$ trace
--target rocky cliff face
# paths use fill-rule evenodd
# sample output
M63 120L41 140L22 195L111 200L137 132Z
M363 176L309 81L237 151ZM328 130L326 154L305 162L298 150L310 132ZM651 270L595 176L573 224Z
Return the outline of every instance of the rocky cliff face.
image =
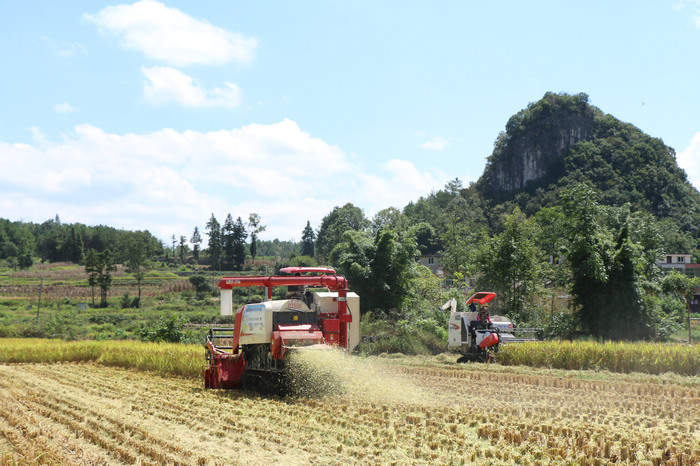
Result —
M593 132L593 120L577 115L570 115L564 119L560 118L556 121L543 121L541 127L516 139L511 143L512 154L508 159L507 163L497 163L493 165L492 180L492 188L496 190L507 191L517 190L525 187L528 182L540 179L555 170L563 152L582 140L590 138Z
M483 175L478 183L482 192L486 194L505 193L525 188L528 182L557 177L562 172L561 157L564 152L580 141L590 139L594 133L594 107L589 106L585 100L575 105L561 105L561 96L554 95L548 101L548 96L511 118L504 133L500 135Z

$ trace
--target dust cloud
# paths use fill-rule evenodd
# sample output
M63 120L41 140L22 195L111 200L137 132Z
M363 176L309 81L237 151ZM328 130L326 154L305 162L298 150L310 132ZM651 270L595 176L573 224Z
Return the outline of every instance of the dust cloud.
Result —
M348 401L371 402L386 404L398 403L403 404L424 404L434 396L404 377L389 366L372 359L349 356L338 350L307 350L295 351L290 355L289 368L291 390L294 396L307 397L340 396Z

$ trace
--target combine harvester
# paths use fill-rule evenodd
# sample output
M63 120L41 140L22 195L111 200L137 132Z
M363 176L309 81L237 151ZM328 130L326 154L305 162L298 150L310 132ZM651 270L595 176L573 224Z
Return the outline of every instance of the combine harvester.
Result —
M360 342L360 308L359 297L354 293L348 291L347 280L329 268L313 268L291 267L280 270L285 275L273 276L223 277L218 284L221 291L221 315L233 315L232 288L237 287L265 286L267 301L247 304L236 310L233 327L211 328L205 342L207 365L203 370L205 388L218 389L243 389L268 394L286 395L289 391L288 383L289 355L299 349L327 349L333 347L343 348L349 354ZM287 296L281 300L272 300L272 289L279 286L287 286ZM327 291L310 291L306 287L321 288Z
M465 312L454 312L454 303L452 307L453 311L450 317L448 327L448 350L462 355L457 362L477 361L482 362L495 362L494 354L498 352L499 344L517 343L527 341L536 341L544 339L544 328L516 328L509 319L503 316L489 316L487 309L489 304L496 298L496 293L490 292L477 292L468 299L466 304L469 309L478 309ZM443 308L447 308L450 303L449 300Z

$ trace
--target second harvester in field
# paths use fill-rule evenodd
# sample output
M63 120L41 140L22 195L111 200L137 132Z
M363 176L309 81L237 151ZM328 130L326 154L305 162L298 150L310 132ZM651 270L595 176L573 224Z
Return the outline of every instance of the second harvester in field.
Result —
M226 277L221 279L218 285L221 290L221 315L232 315L232 288L237 287L261 286L266 288L267 301L247 304L235 311L234 328L212 328L206 340L206 356L208 364L203 371L205 388L240 388L265 393L286 394L290 352L302 349L325 349L331 347L339 347L350 353L359 342L359 297L354 293L348 292L347 280L332 269L292 267L280 270L286 275L262 277ZM288 291L284 300L272 300L272 288L285 285ZM310 291L308 287L319 288L326 291Z
M544 328L516 328L509 319L503 316L490 316L488 312L488 306L496 297L496 293L490 292L476 292L465 302L470 311L464 312L455 311L456 301L446 303L442 310L452 307L452 313L449 320L448 329L448 350L462 354L458 362L476 361L483 362L495 362L494 354L498 352L499 344L541 340L544 338Z

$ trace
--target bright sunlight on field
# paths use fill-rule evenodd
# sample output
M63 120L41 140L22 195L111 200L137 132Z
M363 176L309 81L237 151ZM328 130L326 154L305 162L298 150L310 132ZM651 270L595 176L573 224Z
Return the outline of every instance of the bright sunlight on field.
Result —
M0 463L77 464L112 463L175 464L339 464L352 463L559 464L563 463L602 464L613 461L654 464L694 464L700 457L700 381L697 376L624 374L455 363L455 357L390 357L374 358L347 357L332 352L308 351L295 358L305 379L299 381L300 393L284 399L266 398L240 391L205 391L196 375L171 376L159 363L170 358L176 366L187 351L200 353L201 348L184 346L181 353L173 348L179 345L148 345L128 343L91 343L93 354L83 349L81 362L29 363L10 358L12 346L20 340L2 341L0 380ZM104 364L130 365L133 350L152 354L141 358L141 371ZM77 352L73 343L49 342L57 353L62 345ZM312 388L321 385L328 388L321 397Z

